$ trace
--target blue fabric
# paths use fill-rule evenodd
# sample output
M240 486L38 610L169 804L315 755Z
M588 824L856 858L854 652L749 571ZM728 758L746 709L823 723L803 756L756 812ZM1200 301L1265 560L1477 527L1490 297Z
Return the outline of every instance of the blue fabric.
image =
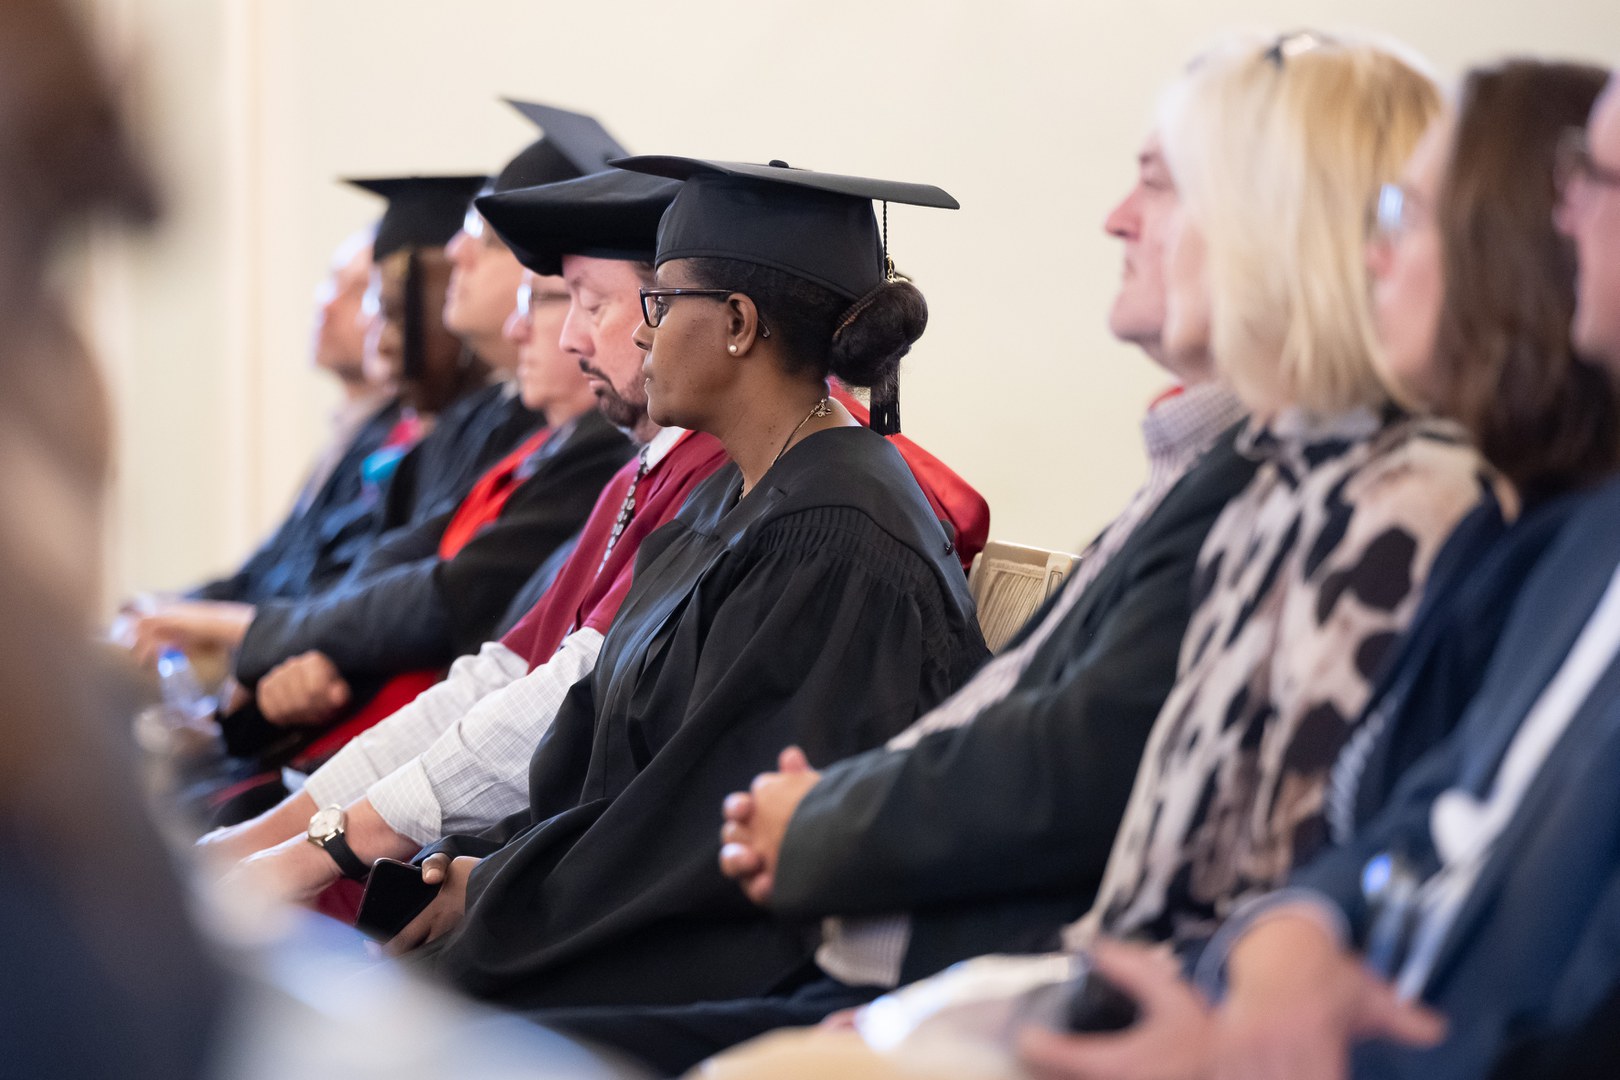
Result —
M1356 1076L1435 1079L1483 1077L1503 1054L1528 1045L1552 1046L1575 1036L1620 980L1620 661L1606 672L1544 764L1461 910L1436 963L1425 998L1451 1017L1447 1043L1426 1053L1369 1043L1356 1055ZM1423 757L1398 784L1389 804L1349 846L1331 853L1298 875L1296 883L1332 897L1363 935L1370 915L1359 890L1362 866L1379 851L1400 851L1424 866L1434 863L1428 816L1435 796L1453 786L1484 790L1533 703L1561 666L1620 562L1620 480L1580 498L1567 522L1524 583L1474 700L1451 736Z

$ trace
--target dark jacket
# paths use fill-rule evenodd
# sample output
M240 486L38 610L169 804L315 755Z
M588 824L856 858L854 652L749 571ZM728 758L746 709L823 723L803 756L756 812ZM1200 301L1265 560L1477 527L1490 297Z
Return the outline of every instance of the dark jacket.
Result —
M470 391L440 412L431 431L404 456L386 482L367 489L366 494L328 524L323 546L305 596L333 587L346 578L370 573L359 565L375 547L407 530L415 530L435 519L445 523L479 477L544 423L544 417L526 408L508 384L498 383Z
M915 979L972 954L1037 947L1065 921L1089 907L1103 871L1150 730L1174 680L1198 553L1213 521L1253 475L1255 464L1232 448L1235 429L1224 434L1122 546L1035 655L1010 695L981 711L968 725L931 734L907 751L871 751L829 767L795 813L785 839L775 881L773 909L791 918L911 911L914 924L902 978ZM1013 646L1043 620L1044 607L1013 642Z
M401 410L397 401L390 401L359 427L335 467L301 512L295 509L249 559L232 575L200 585L189 594L196 599L259 603L269 600L302 597L318 586L325 571L319 571L323 555L347 521L355 516L367 496L361 468L367 457L380 448L400 418Z
M388 537L359 564L340 586L307 600L259 605L235 664L238 679L250 686L281 661L308 650L320 650L350 679L384 677L410 670L442 666L492 637L500 617L525 581L559 547L574 537L606 482L633 452L625 436L593 410L549 438L537 452L532 474L518 486L495 520L450 559L440 559L437 547L454 509L442 512Z
M1380 676L1368 705L1369 721L1362 726L1337 779L1348 791L1334 796L1345 804L1334 808L1335 841L1342 842L1382 810L1400 777L1428 750L1449 735L1476 694L1512 609L1529 574L1585 499L1584 494L1575 492L1527 506L1510 527L1503 521L1499 504L1492 496L1461 522L1437 557L1417 613Z

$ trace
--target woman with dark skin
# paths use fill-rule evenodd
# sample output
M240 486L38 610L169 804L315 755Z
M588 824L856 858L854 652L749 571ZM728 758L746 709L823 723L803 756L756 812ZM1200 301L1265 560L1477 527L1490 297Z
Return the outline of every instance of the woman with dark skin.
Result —
M873 415L892 417L897 363L923 328L927 309L915 287L886 276L872 198L954 205L942 191L769 167L668 159L631 159L628 166L687 180L662 222L654 286L641 292L649 413L656 422L710 432L734 461L699 487L677 518L643 543L632 588L604 641L593 675L574 686L530 763L530 807L483 836L446 838L425 864L424 878L448 882L433 905L395 937L396 954L432 940L424 959L474 996L528 1011L560 1006L691 1001L760 990L792 977L809 959L804 939L744 901L719 873L712 817L716 802L792 742L822 761L876 745L952 691L986 656L953 548L894 447L829 400L827 377L875 387Z

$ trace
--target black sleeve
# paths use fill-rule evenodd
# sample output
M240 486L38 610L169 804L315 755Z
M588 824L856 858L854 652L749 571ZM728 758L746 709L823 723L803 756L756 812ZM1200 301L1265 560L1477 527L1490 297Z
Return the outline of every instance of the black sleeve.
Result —
M795 813L782 848L772 907L794 917L905 910L924 905L999 894L1096 888L1147 737L1173 678L1187 611L1192 558L1155 558L1083 652L1072 658L1057 683L1017 691L979 713L969 725L930 734L909 750L876 750L830 767Z
M392 530L377 537L370 547L360 554L341 579L339 587L359 584L395 568L429 559L436 559L443 535L454 515L453 508L411 525Z
M287 534L296 526L295 518L290 515L233 574L201 584L187 593L188 598L211 601L252 602L251 590L256 582L283 555Z
M571 557L580 539L580 533L576 532L570 539L557 547L541 566L534 571L514 596L498 620L492 638L504 639L507 635L541 600L550 589Z
M1466 723L1422 757L1400 780L1383 810L1346 845L1326 851L1293 874L1290 884L1320 892L1342 910L1347 917L1356 946L1365 946L1371 912L1362 888L1363 870L1370 859L1386 852L1409 861L1422 876L1436 868L1429 824L1434 801L1460 777L1470 735Z
M445 599L437 594L432 580L437 560L430 559L394 568L361 584L337 588L309 600L273 602L259 605L236 660L236 677L245 685L254 684L280 662L311 649L327 655L348 678L378 673L384 664L395 663L397 672L438 665L450 644Z
M1225 457L1189 474L1134 539L1091 586L1119 590L1087 636L1059 625L1034 663L1051 663L1054 649L1073 649L1054 678L1022 681L1012 694L980 711L968 725L931 734L909 750L876 750L829 768L795 813L786 834L776 875L773 909L793 917L890 912L970 900L1034 894L1090 897L1098 885L1150 731L1175 677L1181 641L1190 612L1193 574L1204 537L1227 497L1240 488L1253 469L1225 451Z
M453 656L472 652L495 635L496 626L512 600L534 572L579 532L606 484L633 453L627 438L592 412L568 436L569 444L545 459L535 474L516 491L495 524L481 532L452 560L439 562L434 575L436 590L445 601Z
M495 522L473 537L452 560L440 560L436 555L399 564L306 601L260 605L239 652L235 674L245 684L253 684L284 659L312 649L326 654L348 678L382 675L444 665L488 639L514 594L553 550L576 534L606 482L627 457L627 443L614 432L614 438L584 438L546 458L537 471L515 491ZM444 531L434 521L422 527Z

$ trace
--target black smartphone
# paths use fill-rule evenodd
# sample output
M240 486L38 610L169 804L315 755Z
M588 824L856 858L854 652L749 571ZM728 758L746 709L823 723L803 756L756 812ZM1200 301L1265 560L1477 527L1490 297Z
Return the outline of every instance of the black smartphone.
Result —
M390 859L380 859L374 864L362 896L356 919L356 927L373 939L386 942L395 936L431 903L442 885L423 882L421 866Z
M1090 969L1073 983L1064 1012L1064 1022L1070 1031L1102 1033L1120 1031L1133 1025L1140 1018L1137 1002L1094 969Z

